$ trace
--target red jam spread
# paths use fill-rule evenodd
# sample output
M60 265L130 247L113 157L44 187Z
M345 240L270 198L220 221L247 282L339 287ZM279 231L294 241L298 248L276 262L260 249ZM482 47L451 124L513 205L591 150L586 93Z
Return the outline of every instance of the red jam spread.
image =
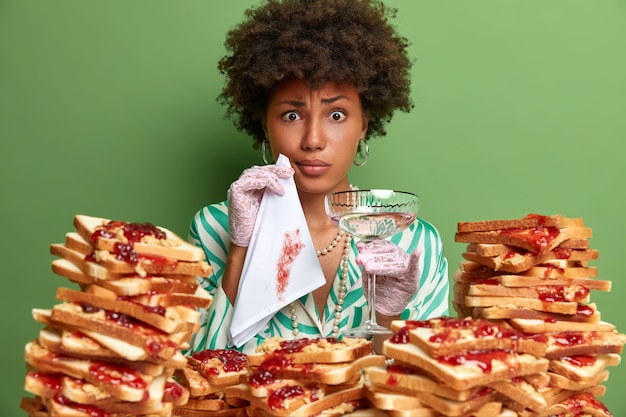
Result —
M253 387L258 387L266 385L273 383L276 379L275 375L271 372L266 370L257 370L251 374L248 378L248 384Z
M115 416L115 414L107 412L97 407L89 405L81 404L74 402L70 400L66 397L61 394L56 394L53 400L66 407L73 409L86 415L90 417L111 417Z
M409 328L405 326L395 333L389 339L390 343L399 344L405 344L409 343Z
M131 223L112 220L106 224L97 228L91 236L91 240L95 242L98 237L110 238L114 238L118 230L122 228L124 237L130 242L140 242L144 236L152 236L157 239L161 240L166 239L166 233L152 224L147 222L145 223Z
M588 406L593 408L597 410L601 410L606 416L611 417L612 415L603 403L599 401L596 397L589 393L580 393L572 396L567 399L563 403L566 407L573 415L577 415L583 411Z
M592 355L577 355L571 356L564 357L561 359L573 365L580 367L591 366L595 364L597 358Z
M410 342L409 334L410 330L417 328L431 328L434 334L429 337L429 342L441 344L453 344L463 336L457 329L466 329L470 330L475 338L479 338L491 337L501 339L508 339L512 340L514 344L520 339L525 338L522 333L514 329L502 327L490 321L482 319L466 319L442 317L424 321L406 321L404 327L390 337L390 343L405 344Z
M557 259L562 259L566 260L570 258L571 257L572 249L570 248L557 247L552 250L552 251Z
M305 396L305 391L303 387L299 385L289 385L277 389L269 394L267 401L270 409L274 410L284 408L284 404L286 400L296 398L301 398Z
M306 338L297 338L299 339L286 340L280 341L280 349L275 350L273 353L278 354L285 354L296 353L300 352L307 346L318 343L322 340L321 338L314 338L310 339ZM340 343L338 339L332 337L324 338L328 343Z
M300 234L300 230L295 230L297 231L284 233L283 241L283 245L277 266L277 295L282 299L289 282L289 278L292 264L305 246L301 241Z
M578 345L586 343L586 338L582 333L574 332L564 332L562 333L557 333L551 336L556 344L560 346L565 346Z
M397 379L396 374L411 375L416 375L421 373L419 369L415 368L410 368L406 366L393 364L394 365L388 365L386 368L388 374L388 378L386 382L387 386L388 385L394 386L398 384L398 380Z
M539 286L534 288L538 294L538 298L542 301L547 302L565 302L576 301L576 302L584 300L589 295L589 289L584 286L574 286L572 291L565 291L570 289L570 287L559 285L561 286Z
M180 384L173 381L166 381L164 391L164 396L167 396L168 399L177 400L181 399L185 392L185 388Z
M91 236L91 241L94 242L100 237L111 239L115 238L118 231L121 229L124 236L128 242L116 242L114 248L115 259L135 265L140 261L145 261L155 265L165 265L176 264L176 261L161 256L151 255L138 255L134 247L134 243L139 242L146 236L151 236L159 240L163 240L167 238L166 232L149 223L131 223L116 221L111 221L106 224L97 228ZM95 255L91 254L84 257L88 261L95 261Z
M507 229L501 229L498 233L511 236L528 243L532 247L534 254L540 254L545 252L553 240L560 234L559 228L538 226L539 227L528 229L515 228Z
M205 365L212 359L216 359L220 361L225 372L238 372L247 369L247 356L239 351L232 349L208 349L193 354L193 358L200 361ZM210 368L210 372L215 375L219 374L220 370L216 368Z
M99 381L103 381L111 385L119 386L123 384L132 388L144 390L147 386L145 380L135 371L129 368L108 363L95 361L89 366L89 373Z
M509 355L509 352L504 350L491 350L489 351L470 351L448 355L438 357L438 362L454 366L465 365L475 366L482 370L483 373L488 373L492 371L492 363L494 360L498 360L504 363Z
M587 317L591 317L594 313L594 309L588 306L589 305L579 304L577 308L576 314L582 316Z
M145 305L140 303L136 301L131 297L125 296L117 296L117 300L123 301L135 304L139 306L148 313L153 313L157 314L161 316L165 316L166 312L166 307L158 305L156 306Z
M30 372L29 375L30 376L38 381L47 388L52 390L55 392L60 392L62 387L61 378L61 374L53 373L34 372Z
M286 356L281 354L272 354L259 365L259 370L265 370L271 372L276 371L274 370L282 369L293 364L292 360Z
M105 319L125 328L129 329L142 335L149 337L151 339L147 344L146 348L151 355L158 355L163 349L170 348L176 349L177 345L165 335L162 331L125 314L109 310L104 310L85 303L79 303L82 311L89 314L104 311Z

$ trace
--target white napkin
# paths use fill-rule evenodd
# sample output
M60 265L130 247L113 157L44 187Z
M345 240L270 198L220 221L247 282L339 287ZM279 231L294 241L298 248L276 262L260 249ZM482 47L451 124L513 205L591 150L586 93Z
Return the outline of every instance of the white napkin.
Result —
M268 190L264 192L244 264L234 308L229 334L231 343L238 347L247 342L261 330L278 310L304 295L322 286L326 281L318 259L300 202L293 177L280 180L285 189L285 194L281 196ZM289 159L281 154L276 161L276 165L289 167Z

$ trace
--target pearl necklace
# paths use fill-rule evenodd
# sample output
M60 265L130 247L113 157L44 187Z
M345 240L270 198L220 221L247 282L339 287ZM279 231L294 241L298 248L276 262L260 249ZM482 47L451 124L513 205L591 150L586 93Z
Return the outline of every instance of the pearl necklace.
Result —
M346 232L344 232L340 230L337 234L336 236L329 246L321 250L316 250L317 256L322 256L327 254L331 252L338 244L345 233Z
M341 278L339 284L339 290L333 321L332 336L336 338L339 334L339 327L344 300L347 291L348 269L349 255L351 248L351 236L346 235L344 246L344 250L341 261ZM295 338L299 338L298 319L296 312L295 303L290 303L290 310L292 325L292 333ZM326 254L332 250L339 242L345 233L340 231L331 245L322 251L317 251L318 257Z

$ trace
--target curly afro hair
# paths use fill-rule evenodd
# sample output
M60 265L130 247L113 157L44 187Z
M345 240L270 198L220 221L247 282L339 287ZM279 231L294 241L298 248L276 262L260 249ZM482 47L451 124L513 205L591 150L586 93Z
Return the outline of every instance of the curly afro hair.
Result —
M267 0L263 5L246 11L246 19L228 33L225 43L227 54L219 61L218 68L226 77L226 82L218 98L219 102L227 106L227 117L232 118L236 127L254 137L253 148L258 148L265 137L261 124L270 92L280 81L294 77L306 80L315 88L329 81L353 84L360 94L364 111L369 120L367 138L386 135L385 124L391 120L394 110L409 112L413 106L410 96L410 71L412 63L407 54L408 41L397 34L389 19L396 17L397 10L386 6L379 0Z

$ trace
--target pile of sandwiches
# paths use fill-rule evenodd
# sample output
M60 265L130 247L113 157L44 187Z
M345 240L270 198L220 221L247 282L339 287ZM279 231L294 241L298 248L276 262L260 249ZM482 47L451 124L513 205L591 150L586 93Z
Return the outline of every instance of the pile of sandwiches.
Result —
M384 356L372 354L372 342L362 338L345 337L340 341L334 338L299 339L287 340L280 338L269 338L258 346L256 352L248 355L248 374L246 382L232 387L225 391L227 396L241 399L249 403L247 409L248 415L262 417L302 417L315 416L334 417L349 414L366 406L363 395L363 369L384 363Z
M374 416L364 396L363 369L372 366L379 366L385 363L385 356L372 354L372 342L359 338L345 338L340 341L333 338L301 338L289 340L276 337L266 340L258 346L255 353L245 355L230 350L206 350L193 353L188 362L188 366L179 372L181 383L191 392L188 404L174 408L174 416L181 417L253 416L257 417L316 416L322 417L357 416L359 412L368 412L367 416Z
M175 371L174 378L178 381L189 391L189 398L185 404L178 404L174 409L172 415L178 417L247 417L246 410L248 402L235 397L226 397L226 391L229 387L244 383L247 379L248 369L247 355L234 349L206 349L192 354L188 359L186 366Z
M191 335L198 327L199 309L208 307L212 300L210 294L198 286L197 277L206 277L212 271L202 250L188 243L169 230L149 223L132 223L76 214L73 222L75 230L66 234L64 243L50 245L51 253L57 257L51 264L55 274L68 279L70 285L57 288L56 297L60 302L49 309L33 308L33 318L43 326L37 337L25 345L25 358L27 366L24 389L32 395L22 398L21 407L31 417L56 416L60 417L81 416L170 416L175 406L186 403L189 397L189 390L174 378L174 372L187 366L187 359L181 352L188 348Z
M521 332L488 320L481 319L441 317L422 321L392 321L393 336L383 343L383 354L394 361L385 365L366 369L366 395L377 408L386 409L389 416L441 417L518 416L512 410L527 408L530 413L546 407L538 394L538 387L547 381L543 375L548 371L549 361L543 357L547 343L525 337Z
M520 219L459 222L454 241L468 244L458 269L455 273L453 304L458 316L493 322L519 332L529 339L545 344L545 351L532 353L539 359L547 361L547 369L516 381L523 382L527 393L533 395L523 402L502 401L519 416L569 416L574 403L580 410L578 416L610 416L600 399L607 388L601 384L608 379L608 367L618 365L626 336L618 332L613 324L603 321L595 303L591 302L590 292L595 291L611 291L611 281L597 279L597 268L589 264L598 258L598 251L588 247L592 232L580 218L570 218L559 215L546 216L531 214ZM491 384L491 388L504 395L498 387Z

